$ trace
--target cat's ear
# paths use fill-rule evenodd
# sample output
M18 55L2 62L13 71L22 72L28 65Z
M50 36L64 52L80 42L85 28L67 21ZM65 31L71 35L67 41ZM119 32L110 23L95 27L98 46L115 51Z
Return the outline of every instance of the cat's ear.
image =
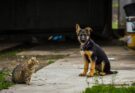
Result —
M36 57L31 57L31 61L35 63L35 64L39 64L39 62Z
M32 61L30 58L27 62L28 65L30 65Z
M36 60L36 57L32 56L34 57L31 57L31 60Z

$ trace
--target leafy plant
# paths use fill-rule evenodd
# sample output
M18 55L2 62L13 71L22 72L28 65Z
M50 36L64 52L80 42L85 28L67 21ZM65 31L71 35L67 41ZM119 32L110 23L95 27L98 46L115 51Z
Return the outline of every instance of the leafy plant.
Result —
M5 89L6 89L11 86L13 85L13 83L5 79L9 76L9 72L7 71L0 71L0 90Z

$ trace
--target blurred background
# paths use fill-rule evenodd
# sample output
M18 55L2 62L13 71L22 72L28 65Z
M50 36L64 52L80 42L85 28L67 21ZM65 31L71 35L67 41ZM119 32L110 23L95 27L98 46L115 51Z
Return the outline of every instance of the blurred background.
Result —
M131 10L123 7L127 5L135 2L135 0L84 0L86 1L80 0L75 0L71 1L67 0L55 0L57 1L51 0L2 0L0 4L0 12L1 10L0 19L0 42L34 42L45 41L49 39L53 39L55 40L59 39L63 41L70 40L76 40L75 25L77 23L81 25L81 27L89 26L93 28L94 32L93 30L91 37L95 40L100 40L104 42L105 41L109 40L118 39L122 37L126 34L126 20L127 14L126 16L125 10Z

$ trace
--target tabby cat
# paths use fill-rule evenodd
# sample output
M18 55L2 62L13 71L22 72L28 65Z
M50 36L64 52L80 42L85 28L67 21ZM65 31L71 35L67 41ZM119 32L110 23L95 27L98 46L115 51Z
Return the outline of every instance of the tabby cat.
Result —
M31 58L27 61L23 63L21 63L15 67L12 73L12 81L15 83L21 83L24 84L22 83L29 85L30 83L31 77L33 73L34 73L36 68L39 63L39 61L35 58L37 57L33 57Z

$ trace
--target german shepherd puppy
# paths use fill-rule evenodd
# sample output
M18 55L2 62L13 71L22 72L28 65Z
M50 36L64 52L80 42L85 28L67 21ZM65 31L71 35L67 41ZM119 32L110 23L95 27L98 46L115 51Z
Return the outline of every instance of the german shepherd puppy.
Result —
M101 47L93 41L90 37L90 36L92 29L89 27L87 27L83 29L80 28L79 24L76 24L76 31L78 39L78 41L79 41L81 45L80 46L81 50L80 52L83 58L84 62L84 69L82 73L78 75L81 76L85 76L90 77L94 76L95 73L99 75L114 74L118 73L116 72L118 71L111 71L111 68L110 63L107 56ZM89 67L89 63L91 63L90 72L87 74Z

